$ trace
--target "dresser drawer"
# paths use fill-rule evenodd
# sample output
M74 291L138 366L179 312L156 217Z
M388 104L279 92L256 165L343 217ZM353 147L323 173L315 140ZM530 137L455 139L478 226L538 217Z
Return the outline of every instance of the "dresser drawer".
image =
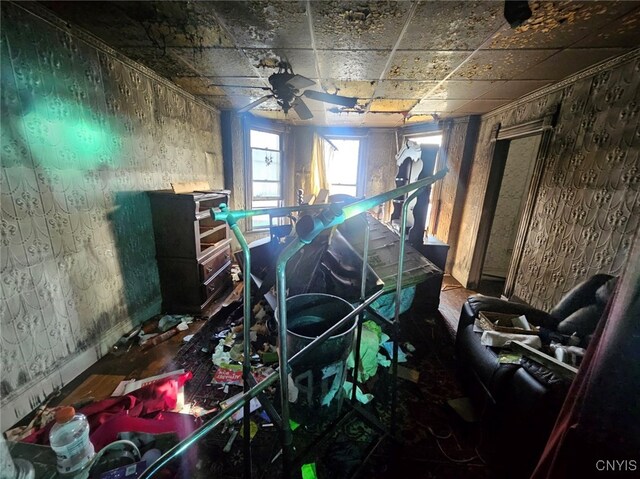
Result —
M231 269L230 264L216 275L212 277L206 282L201 285L201 296L203 307L208 303L220 297L232 284L230 271Z
M225 246L216 251L210 256L209 256L199 264L201 282L205 283L219 271L230 263L231 259L231 251L230 240Z

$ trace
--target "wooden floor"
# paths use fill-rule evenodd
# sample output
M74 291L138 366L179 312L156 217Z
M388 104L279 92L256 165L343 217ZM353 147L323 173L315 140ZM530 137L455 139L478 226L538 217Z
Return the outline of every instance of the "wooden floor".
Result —
M190 325L189 330L180 333L166 341L144 352L137 344L123 350L114 350L102 358L61 390L60 395L50 402L51 406L73 402L90 398L101 399L109 396L120 380L125 379L142 379L172 369L171 364L176 354L182 345L184 336L197 332L205 321L196 321ZM445 275L440 296L440 303L439 310L453 339L457 326L461 308L468 296L476 292L464 288L451 275Z

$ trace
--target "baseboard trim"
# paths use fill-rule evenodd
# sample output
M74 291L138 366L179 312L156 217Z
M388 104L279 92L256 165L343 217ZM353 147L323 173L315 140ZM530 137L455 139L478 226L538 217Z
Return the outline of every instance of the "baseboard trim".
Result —
M154 316L160 312L161 301L158 299L131 317L124 319L105 333L100 342L84 351L70 357L65 363L35 384L29 385L23 389L15 391L11 394L12 398L2 405L0 413L0 431L4 432L15 424L39 406L53 391L66 385L102 357L107 354L115 342L135 325L140 323Z

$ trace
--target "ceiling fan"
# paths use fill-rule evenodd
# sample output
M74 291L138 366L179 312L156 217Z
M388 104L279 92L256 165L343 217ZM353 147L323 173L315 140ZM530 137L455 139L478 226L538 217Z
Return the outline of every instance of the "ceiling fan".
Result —
M271 86L262 88L271 92L270 93L251 103L240 109L239 112L245 112L250 110L270 99L273 97L286 115L291 108L295 111L299 118L303 120L311 119L313 115L302 99L303 96L314 100L343 106L349 108L354 108L357 102L357 98L343 96L310 90L303 90L315 84L313 80L294 73L290 64L285 61L278 62L278 71L269 76L268 80Z

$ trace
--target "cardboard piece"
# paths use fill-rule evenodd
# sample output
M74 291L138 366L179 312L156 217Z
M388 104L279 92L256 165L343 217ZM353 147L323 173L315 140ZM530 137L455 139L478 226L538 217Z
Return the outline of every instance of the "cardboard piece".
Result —
M66 397L60 404L62 406L70 406L91 398L92 400L97 401L110 397L112 392L126 376L121 375L92 374L81 384Z
M197 191L208 191L212 189L207 181L193 181L191 182L186 182L170 183L174 193L189 193Z

